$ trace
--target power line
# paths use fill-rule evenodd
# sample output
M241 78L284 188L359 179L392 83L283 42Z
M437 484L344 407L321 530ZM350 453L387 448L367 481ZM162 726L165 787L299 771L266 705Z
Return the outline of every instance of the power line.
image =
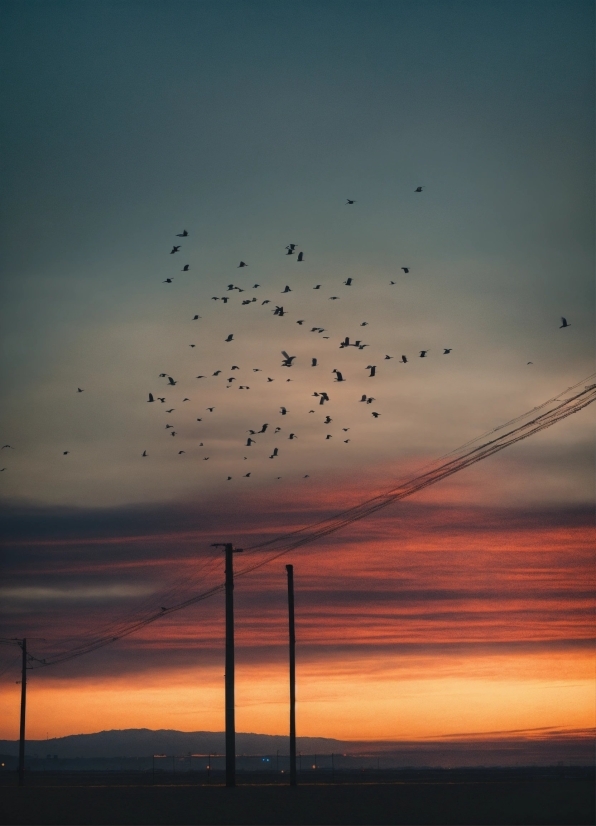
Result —
M236 578L256 570L294 549L314 542L448 477L476 463L565 419L596 401L596 384L590 384L567 399L560 400L561 393L544 403L475 439L443 457L446 461L433 463L435 467L408 480L400 485L326 519L245 548L247 552L267 551L266 558L250 563L235 573ZM206 599L225 589L223 582L174 604L130 621L113 625L111 632L85 639L73 647L38 660L29 668L39 668L62 663L99 649L128 636L162 618ZM565 391L575 390L596 376L592 374ZM534 417L512 429L506 430L529 416ZM493 436L475 447L469 447L487 436ZM535 415L550 404L556 404L551 409ZM457 453L462 454L449 459ZM504 430L499 436L494 435Z

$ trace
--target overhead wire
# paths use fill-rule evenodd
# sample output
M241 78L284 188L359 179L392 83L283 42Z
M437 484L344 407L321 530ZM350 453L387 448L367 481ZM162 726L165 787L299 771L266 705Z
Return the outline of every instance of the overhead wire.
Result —
M448 461L437 460L433 469L417 475L403 483L330 517L244 548L249 553L266 552L266 557L237 568L235 578L245 576L289 552L307 544L314 542L436 483L498 452L543 430L585 408L596 400L596 384L591 384L571 397L560 400L561 392L546 402L469 442L441 458ZM104 634L95 633L87 635L76 645L39 659L32 668L46 667L68 661L104 647L128 636L158 620L196 604L222 591L226 585L221 582L174 604L164 607L128 621L124 620L103 627ZM495 434L528 417L533 416L530 420L496 437ZM568 393L596 376L591 374L562 393ZM470 450L465 450L487 436L493 436ZM554 403L555 407L537 415L535 413ZM177 586L164 593L175 593ZM459 453L455 458L447 458ZM109 626L109 633L104 633Z

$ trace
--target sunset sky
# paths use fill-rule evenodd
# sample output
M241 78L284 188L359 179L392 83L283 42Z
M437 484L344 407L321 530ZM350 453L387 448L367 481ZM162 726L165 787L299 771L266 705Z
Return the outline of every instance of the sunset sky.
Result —
M2 90L2 386L0 471L3 639L26 636L31 653L41 658L223 582L223 555L211 542L231 541L242 548L329 516L413 476L422 466L554 396L594 372L594 9L588 1L319 0L8 2L0 7ZM288 729L286 563L295 565L299 734L347 739L408 739L514 731L533 735L594 727L594 415L591 407L458 475L236 581L237 730L284 735ZM96 652L30 673L27 735L32 738L132 727L223 730L223 593L219 593ZM0 738L18 738L19 650L0 647ZM367 348L338 347L346 336ZM295 357L291 368L282 367L282 350Z

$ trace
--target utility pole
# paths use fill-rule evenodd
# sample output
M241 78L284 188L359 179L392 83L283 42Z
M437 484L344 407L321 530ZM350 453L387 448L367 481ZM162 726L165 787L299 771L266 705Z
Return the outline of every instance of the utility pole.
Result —
M295 634L294 609L293 565L286 565L288 580L288 599L289 621L289 666L290 688L290 786L297 786L296 763L296 732L295 709L296 700L295 689Z
M233 598L234 583L233 578L233 553L242 552L242 549L235 549L231 543L213 543L213 547L224 547L225 553L225 605L226 627L225 662L225 735L226 757L226 787L235 787L235 720L234 645L234 621Z
M27 657L26 640L24 637L21 642L22 654L22 668L21 691L20 720L19 760L18 773L18 785L23 787L24 783L25 749L25 729L26 697L26 675Z

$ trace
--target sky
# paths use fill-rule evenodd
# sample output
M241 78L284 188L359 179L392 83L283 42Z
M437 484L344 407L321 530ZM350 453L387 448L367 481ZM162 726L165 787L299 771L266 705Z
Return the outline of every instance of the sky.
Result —
M3 638L25 637L38 658L223 581L223 558L211 542L232 541L242 547L323 519L415 475L419 468L565 390L594 372L594 10L589 2L485 2L253 0L249 2L29 2L2 2L1 302L2 378L0 480ZM287 732L286 562L295 565L299 735L347 739L415 739L495 732L578 731L594 726L594 414L591 407L413 497L237 580L237 730L276 734ZM221 730L223 726L223 595L219 593L92 654L29 673L28 734L33 738L132 727ZM18 737L18 649L0 646L0 737ZM346 337L367 347L338 346Z

